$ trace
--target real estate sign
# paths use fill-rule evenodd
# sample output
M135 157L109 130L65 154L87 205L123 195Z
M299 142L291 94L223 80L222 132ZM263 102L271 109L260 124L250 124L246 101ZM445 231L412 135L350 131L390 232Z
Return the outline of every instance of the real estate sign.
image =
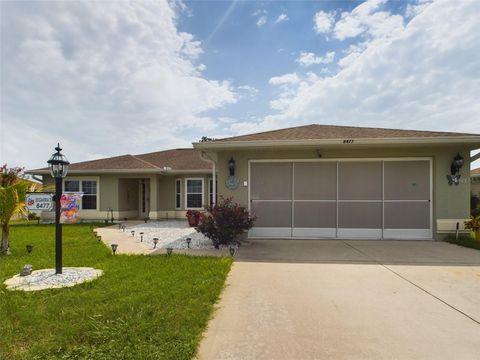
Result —
M53 208L52 193L29 193L26 197L25 203L28 210L33 211L51 211Z

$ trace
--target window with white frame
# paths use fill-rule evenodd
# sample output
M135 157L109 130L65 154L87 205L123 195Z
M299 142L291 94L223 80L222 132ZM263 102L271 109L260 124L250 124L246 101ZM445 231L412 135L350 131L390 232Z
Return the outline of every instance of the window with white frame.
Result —
M176 188L175 195L175 207L177 210L181 209L181 179L177 179L175 182L175 190Z
M186 184L185 189L186 187L186 209L198 209L202 208L203 204L203 178L196 178L192 179L185 179Z
M80 208L82 210L97 210L97 180L64 180L64 192L83 192Z
M209 180L209 205L212 206L213 204L213 180L211 177ZM215 203L217 203L218 197L218 183L216 180L215 185Z

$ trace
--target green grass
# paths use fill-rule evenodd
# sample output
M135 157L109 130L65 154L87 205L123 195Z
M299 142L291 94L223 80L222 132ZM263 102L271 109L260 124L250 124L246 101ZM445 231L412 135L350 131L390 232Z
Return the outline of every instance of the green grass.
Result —
M448 242L461 246L475 249L480 250L480 241L475 240L474 235L472 234L460 234L458 239L457 241L454 235L448 236L445 240Z
M54 268L54 227L50 225L16 225L11 227L11 256L0 257L0 359L189 359L194 356L203 331L211 315L231 265L231 260L227 258L173 256L141 256L111 255L110 249L95 240L89 224L63 226L64 266L89 266L102 269L105 275L91 282L68 288L33 292L7 291L3 284L4 280L19 272L23 264L32 264L35 269ZM25 247L29 243L35 245L32 254L27 254Z

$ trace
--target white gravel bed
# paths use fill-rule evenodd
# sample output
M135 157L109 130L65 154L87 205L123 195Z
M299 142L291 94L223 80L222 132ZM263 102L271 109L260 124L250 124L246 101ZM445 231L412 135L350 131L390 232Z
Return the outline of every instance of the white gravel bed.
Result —
M4 282L8 290L36 291L40 290L56 288L69 287L95 279L103 274L102 270L86 267L64 267L62 270L62 274L55 274L55 269L44 269L33 271L29 276L24 276L16 275Z
M180 249L188 249L187 245L186 238L191 237L190 249L196 249L200 250L209 249L214 249L213 242L202 234L197 232L194 228L189 226L187 221L175 220L167 220L165 221L150 222L133 226L127 227L125 232L129 235L133 229L135 232L135 240L140 241L140 232L143 232L143 242L152 247L154 247L153 238L158 238L157 248L163 249L167 248ZM224 248L228 246L220 246Z

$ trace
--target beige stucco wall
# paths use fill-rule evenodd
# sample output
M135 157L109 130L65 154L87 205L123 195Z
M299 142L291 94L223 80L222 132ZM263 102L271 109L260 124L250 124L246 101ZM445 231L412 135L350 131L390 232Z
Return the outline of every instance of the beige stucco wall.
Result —
M257 159L319 159L318 152L322 158L378 158L401 157L431 157L433 170L433 227L435 235L437 220L449 219L448 223L441 223L443 227L449 228L454 224L449 220L463 219L469 217L470 191L469 170L470 149L460 146L431 147L425 146L423 147L384 148L329 149L279 150L267 150L259 149L251 150L219 151L217 167L218 177L218 194L228 197L232 196L236 202L248 207L248 183L246 187L243 182L248 182L248 160ZM450 165L458 151L464 157L465 163L461 170L461 183L457 186L449 186L446 175L450 173ZM240 182L239 188L233 190L226 189L225 182L229 174L227 163L232 156L236 162L236 176Z

